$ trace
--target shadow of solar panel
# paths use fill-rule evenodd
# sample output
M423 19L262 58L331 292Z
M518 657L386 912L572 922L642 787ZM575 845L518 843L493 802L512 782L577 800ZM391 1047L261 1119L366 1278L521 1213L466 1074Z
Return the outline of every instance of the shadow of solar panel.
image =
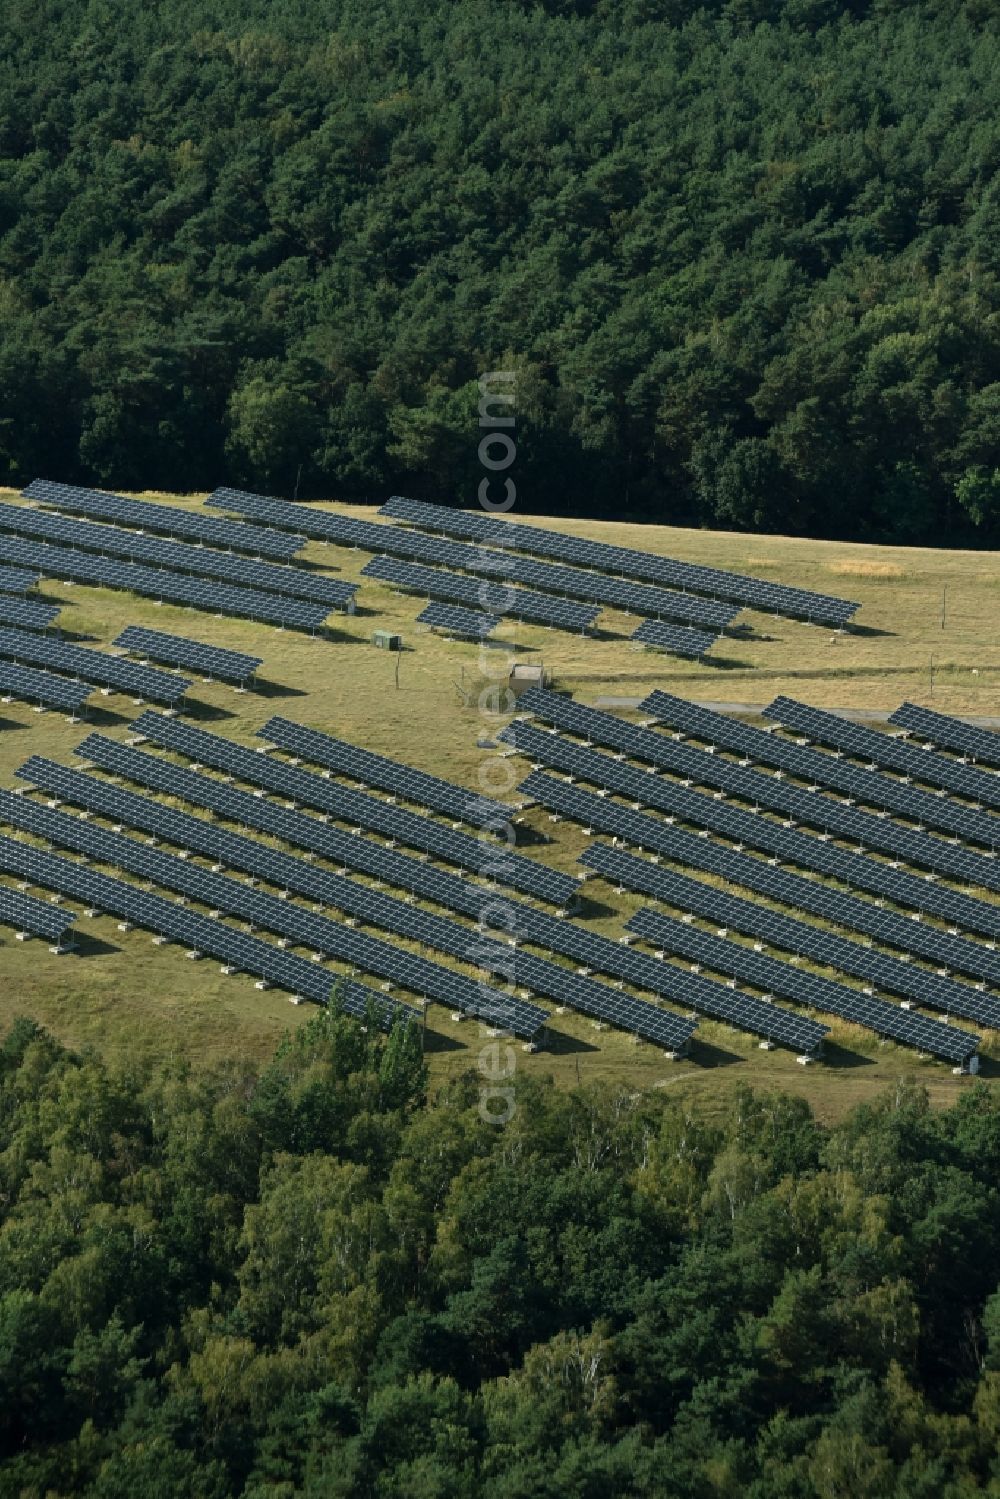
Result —
M0 530L33 539L96 553L102 557L113 556L198 577L215 578L242 586L251 586L268 592L323 603L332 608L343 608L352 600L358 585L324 577L300 568L277 565L205 547L133 532L108 524L95 524L17 505L0 503Z
M44 575L128 592L168 602L182 604L216 614L226 614L272 624L314 631L322 626L331 609L327 606L175 572L106 558L8 534L0 536L0 558L39 569Z
M650 774L636 797L636 806L652 807L770 855L839 880L856 889L865 890L917 911L939 916L968 931L981 933L995 942L1000 934L1000 914L994 905L845 848L790 828L756 813L726 804L712 796ZM670 824L535 771L520 787L521 794L533 797L554 812L656 852L670 853L664 842ZM633 777L644 774L611 758L537 730L530 730L538 739L529 739L518 725L516 744L537 761L579 776L604 789L635 796Z
M335 785L319 776L284 765L214 735L148 713L136 721L135 728L166 747L245 780L247 784L273 791L353 825L370 828L389 838L439 856L452 863L561 906L570 901L578 888L578 880L502 848L482 843L478 838L447 828L426 817L365 794ZM207 779L160 762L94 734L78 747L77 753L109 766L112 758L130 777L154 775L170 778L182 796L204 791L198 783Z
M9 594L25 594L35 587L40 581L39 575L26 569L4 566L0 566L0 593Z
M431 598L461 604L471 609L583 633L592 625L599 611L594 607L497 583L473 578L436 568L428 568L379 555L365 565L361 574Z
M822 793L795 786L775 775L764 774L650 730L641 728L541 689L532 689L521 698L520 707L586 740L601 743L693 782L717 787L754 807L765 807L790 820L795 820L923 868L949 875L971 885L1000 891L1000 866L992 856L974 853L927 833L860 810Z
M481 639L485 638L497 628L501 621L499 616L485 614L459 606L431 601L417 617L417 622L444 629L455 635Z
M75 715L80 711L95 688L90 683L74 681L47 672L0 659L0 697L3 701L18 700L47 707L58 708Z
M65 934L76 918L72 913L0 884L0 924L12 927L19 933L24 933L61 944Z
M644 699L639 708L669 727L745 757L743 762L772 765L811 785L837 790L863 803L895 813L919 825L927 825L989 848L1000 848L1000 818L928 791L916 789L892 776L795 743L670 694L657 690Z
M191 684L189 680L135 664L98 651L65 643L58 639L8 628L0 628L0 657L72 676L95 687L112 688L169 704L178 702Z
M716 875L734 885L866 935L909 956L922 957L945 971L949 969L992 983L1000 983L1000 953L991 948L862 899L764 860L666 824L660 833L661 855L666 853L676 863ZM602 843L592 843L580 858L587 869L619 887L659 898L669 899L670 874L657 863ZM976 998L985 1008L967 1017L1000 1029L1000 1010L990 1019L998 1002L977 992Z
M1000 807L1000 777L904 742L897 738L845 720L835 715L779 695L765 711L765 716L847 754L896 771L928 784L936 785L977 802Z
M219 648L196 641L135 626L129 626L112 642L115 646L169 665L189 668L226 681L244 682L251 678L262 663L262 658Z
M566 535L558 532L393 496L378 513L412 524L472 538L487 544L551 557L620 576L682 589L753 608L840 627L844 625L860 606L854 602L704 566L690 564L642 552Z
M33 599L15 598L0 595L0 627L44 631L58 616L60 612L59 606L51 605Z
M717 637L703 632L683 628L661 620L645 619L630 637L633 642L652 646L672 654L692 658L700 658L715 644Z
M21 494L37 503L68 512L89 515L121 525L200 541L206 544L249 554L287 560L304 547L305 537L194 513L171 506L129 499L118 495L36 479Z
M119 917L173 941L186 944L194 951L217 958L239 970L318 1003L328 1003L337 977L318 965L240 931L215 918L197 914L180 904L93 870L82 864L42 851L13 839L0 836L0 869L86 903L86 907ZM342 1001L347 1012L364 1021L373 1010L387 1030L399 1018L419 1018L417 1010L384 995L376 995L356 984L346 984Z
M442 814L482 826L504 827L509 819L511 807L463 787L279 716L273 716L256 734L288 753L366 784L392 793L410 802L430 808Z

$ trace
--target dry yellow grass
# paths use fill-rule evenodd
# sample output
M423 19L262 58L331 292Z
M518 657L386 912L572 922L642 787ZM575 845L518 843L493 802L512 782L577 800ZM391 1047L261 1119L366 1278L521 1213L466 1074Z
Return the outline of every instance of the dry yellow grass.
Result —
M869 561L843 561L830 564L829 569L830 573L839 577L874 579L900 579L906 576L905 569L896 563Z
M781 619L746 614L752 634L719 642L716 662L688 663L636 649L627 640L637 620L606 610L598 638L586 639L530 626L505 625L500 646L486 651L425 632L414 624L421 603L363 579L357 616L332 616L333 638L322 640L138 600L102 590L46 582L41 594L64 606L63 627L105 647L126 624L138 623L264 656L261 690L242 697L221 684L195 686L196 715L205 726L246 743L275 711L474 788L489 752L479 745L500 726L478 704L485 664L544 659L559 685L590 701L602 695L641 696L657 686L698 699L765 701L782 691L821 705L893 709L905 696L950 711L996 714L1000 645L994 625L1000 565L993 555L865 547L768 537L765 567L759 539L720 533L590 522L565 522L566 531L723 567L766 571L766 576L830 593L832 575L851 577L850 596L862 601L857 631L843 634ZM73 1044L91 1044L118 1054L136 1049L209 1058L232 1054L265 1056L284 1028L305 1016L277 992L261 993L244 977L223 978L214 963L188 963L176 949L154 947L143 933L120 934L113 920L79 921L86 940L79 956L56 958L40 944L17 944L6 935L0 950L0 1033L15 1013L31 1013ZM760 1053L752 1040L710 1023L699 1025L699 1045L690 1061L671 1065L654 1049L568 1014L560 1017L553 1050L530 1056L518 1052L518 1065L565 1083L606 1076L716 1100L740 1078L805 1091L827 1118L905 1073L925 1080L937 1101L949 1100L969 1081L846 1026L835 1028L829 1062L803 1070L786 1052ZM0 786L13 787L16 767L33 751L67 762L89 726L123 738L137 709L124 697L99 698L88 727L13 704L0 706ZM428 1049L435 1078L475 1065L480 1044L474 1030L434 1007L429 1014ZM545 841L525 850L556 866L574 871L585 835L564 823L554 827L537 808L525 817L525 829ZM600 904L587 915L595 930L616 936L639 902L594 885ZM302 559L344 578L358 579L368 555L311 543ZM375 626L401 631L407 648L398 660L367 643ZM199 509L200 496L173 502Z

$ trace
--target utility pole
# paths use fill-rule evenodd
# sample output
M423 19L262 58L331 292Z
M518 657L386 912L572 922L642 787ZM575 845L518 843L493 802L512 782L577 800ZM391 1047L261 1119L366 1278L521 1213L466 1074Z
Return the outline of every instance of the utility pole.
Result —
M293 501L297 501L302 471L302 466L301 462L298 466L296 478L293 495Z
M947 585L945 584L942 590L941 617L941 628L943 632L946 624L947 606Z

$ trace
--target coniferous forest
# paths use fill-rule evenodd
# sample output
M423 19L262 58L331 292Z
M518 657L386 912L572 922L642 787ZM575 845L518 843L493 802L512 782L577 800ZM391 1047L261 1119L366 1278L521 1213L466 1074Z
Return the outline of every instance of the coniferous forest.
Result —
M486 369L516 369L520 505L525 509L845 537L987 545L1000 532L1000 122L1000 19L992 0L396 0L170 0L6 0L0 45L0 481L21 485L36 474L116 488L194 490L225 480L285 495L377 498L392 490L469 503L478 481L475 378Z
M500 1131L480 1116L476 1079L451 1083L429 1106L417 1033L372 1039L332 1009L298 1031L262 1069L111 1066L67 1051L27 1021L16 1023L0 1049L0 1490L21 1499L79 1493L91 1499L349 1499L626 1499L951 1499L1000 1491L1000 1198L996 1189L1000 1100L980 1083L944 1113L931 1113L922 1091L902 1085L832 1129L820 1128L802 1099L740 1092L717 1122L656 1094L594 1084L569 1092L521 1079L516 1116Z

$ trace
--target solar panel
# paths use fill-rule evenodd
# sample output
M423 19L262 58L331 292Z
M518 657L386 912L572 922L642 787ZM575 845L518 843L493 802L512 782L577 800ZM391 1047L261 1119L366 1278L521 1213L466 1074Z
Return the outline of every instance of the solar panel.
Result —
M245 682L252 678L262 663L262 658L224 649L200 642L136 626L128 626L112 644L133 654L169 665L189 668L226 681Z
M461 604L472 609L583 633L592 625L599 611L594 607L485 580L479 580L440 569L423 567L383 556L376 556L362 570L363 575L432 598Z
M80 711L94 688L90 683L72 681L45 671L22 666L0 658L0 701L7 702L16 699L41 706L62 709L74 715Z
M28 632L0 628L0 657L65 674L92 685L136 694L155 701L171 704L180 701L191 684L188 679L138 665L96 650L67 644L60 640Z
M86 903L89 908L122 918L169 940L187 945L193 952L221 959L225 964L318 1003L328 1003L337 977L317 964L240 931L215 918L197 914L185 906L112 877L95 872L87 866L38 849L17 840L0 836L0 869ZM365 1021L372 1006L386 1029L399 1019L419 1017L414 1009L384 995L375 995L354 982L345 985L344 1010Z
M327 606L184 574L101 557L95 555L9 535L0 535L0 558L36 568L45 575L128 592L166 602L185 605L216 614L226 614L272 624L314 631L321 627L330 611Z
M182 848L188 848L320 900L345 907L345 888L331 875L211 824L33 757L17 775L71 801L169 839ZM688 992L678 995L678 972L574 923L505 900L504 911L519 936L538 942L665 997L691 1001ZM516 956L516 979L564 1003L676 1050L690 1035L690 1025L673 1014L583 980L546 961L519 952ZM429 868L418 878L416 861L314 825L307 845L330 859L357 862L358 853L369 871L463 909L478 920L484 915L483 888ZM784 1030L784 1011L747 1009L717 984L700 987L699 1004L708 1013L754 1031L756 1021L766 1025L762 1033L795 1045L816 1046L817 1031ZM237 822L248 812L256 826L287 839L297 836L273 806L219 786L213 808ZM467 961L469 950L489 951L489 943L478 946L468 928L440 928L424 910L408 915L409 930ZM0 792L0 806L6 819L40 836L51 836L54 828L42 809ZM401 913L395 905L383 908L378 919L396 928ZM167 789L182 794L176 783L168 781ZM297 823L309 826L310 818L297 817ZM121 765L109 760L108 769L120 769Z
M991 772L964 765L951 758L920 749L897 738L845 720L832 713L805 705L780 695L765 709L765 716L852 756L902 773L925 783L942 787L978 803L1000 807L1000 778Z
M970 852L945 840L850 806L831 796L791 784L780 777L756 771L658 733L635 726L542 689L532 689L520 699L521 707L581 737L609 745L636 759L641 759L702 785L712 785L756 807L765 807L782 815L935 872L945 873L974 886L1000 891L1000 866L992 856Z
M764 897L867 935L876 941L937 965L940 976L950 969L995 984L1000 983L1000 953L992 948L868 901L816 880L799 875L771 862L664 823L660 831L661 852L678 864L719 876L730 886L740 886ZM617 886L660 898L666 894L660 864L597 841L586 848L580 860L591 871ZM1000 1024L975 1015L971 1017L997 1029Z
M12 927L19 933L43 938L61 945L64 935L76 918L74 914L51 904L44 902L0 884L0 923Z
M511 810L507 805L461 786L278 716L273 716L256 734L288 753L342 774L366 785L385 790L410 802L476 825L501 829L509 822Z
M490 914L500 914L503 931L656 993L671 994L671 978L649 958L575 923L506 897L496 904L481 885L377 844L364 837L345 834L299 814L288 814L272 804L197 776L209 789L204 804L223 817L292 842L338 865L354 868L472 918L481 929L490 930ZM315 900L344 909L345 889L338 877L299 858L137 794L34 755L17 775L53 796L174 843L183 850L194 852ZM690 1020L587 982L542 959L500 947L500 958L514 965L517 980L550 997L674 1050L684 1047L694 1027ZM86 852L92 848L75 820L52 822L55 813L22 797L0 791L0 817L11 825ZM448 934L448 951L485 958L499 949L467 927ZM424 913L409 915L420 940L437 931L422 924ZM396 926L395 909L386 918Z
M510 1025L516 1034L533 1035L547 1019L544 1011L432 964L379 942L375 951L358 948L358 935L281 898L260 894L178 857L153 850L131 839L0 791L0 815L14 826L158 883L335 956L347 958L423 994L495 1024ZM515 972L517 983L675 1049L686 1043L695 1026L688 1020L606 987L554 964L485 940L473 930L347 878L319 870L245 837L223 834L227 861L287 890L298 890L352 917L429 946L488 973ZM195 851L219 854L218 831L183 814L169 813L156 823L174 841ZM103 809L107 815L130 821L132 795L104 787ZM140 819L148 825L150 813L140 808ZM74 794L100 801L86 790Z
M992 1028L1000 1028L1000 1001L970 986L912 964L752 901L670 870L660 869L657 896L678 910L756 938L818 964L842 971L881 989ZM795 999L796 994L778 989Z
M490 635L501 623L500 616L486 614L459 606L431 601L417 617L417 622L436 628L442 628L455 635L481 639Z
M750 983L763 990L840 1017L890 1039L964 1066L978 1049L979 1037L950 1025L914 1013L834 981L801 970L740 944L712 935L681 921L644 910L627 922L627 930L657 945L662 952L682 956L695 963Z
M858 852L800 832L753 811L723 803L720 798L647 773L638 793L632 790L642 772L553 735L534 730L535 740L522 739L519 725L517 746L535 760L583 777L598 786L635 797L633 810L534 771L519 789L553 811L626 840L638 847L669 854L670 848L663 841L671 829L662 819L644 815L634 808L650 805L685 821L753 848L920 912L936 915L965 930L980 933L995 941L1000 934L1000 915L996 906L938 883L930 877L921 878Z
M842 628L860 606L855 602L704 566L690 564L634 550L569 536L558 532L394 496L378 513L426 528L471 537L486 544L558 558L580 566L699 593L747 607Z
M563 906L574 897L579 882L569 876L473 836L450 829L428 817L280 763L204 731L147 713L137 720L133 727L166 747L244 780L248 784L273 791L355 826L367 827L385 836L481 874L490 879ZM176 795L205 794L197 782L206 780L94 734L78 747L77 753L135 778L156 775L161 789L177 788Z
M305 545L305 537L208 516L174 507L44 480L35 480L22 492L23 496L41 504L71 513L85 514L122 525L200 541L206 544L258 556L288 561Z
M15 594L25 594L34 588L40 581L39 575L28 570L19 568L0 566L0 593Z
M351 606L358 584L329 578L295 566L282 566L197 545L150 536L106 524L96 524L19 505L0 503L0 530L85 551L93 551L103 557L112 556L201 577L217 579L274 593L326 604L331 609Z
M921 826L935 827L991 849L1000 846L1000 818L928 791L917 789L889 775L798 744L774 734L664 692L654 690L639 707L662 723L744 757L741 763L755 762L777 767L812 785L837 790L863 803L894 812Z
M411 559L481 576L491 577L629 612L689 622L718 631L727 627L739 611L738 606L679 592L638 584L601 573L554 565L506 551L469 546L408 529L384 526L354 517L302 510L283 501L221 489L211 496L205 503L246 513L278 525L298 525L316 539L386 555Z
M1000 734L974 726L962 720L930 710L906 701L889 718L890 723L917 734L934 746L939 746L989 766L1000 767Z
M0 627L7 626L23 629L43 631L58 617L61 608L37 600L0 595Z
M648 645L683 657L700 658L715 644L717 636L691 629L686 629L662 620L646 619L639 625L630 638L634 643Z

